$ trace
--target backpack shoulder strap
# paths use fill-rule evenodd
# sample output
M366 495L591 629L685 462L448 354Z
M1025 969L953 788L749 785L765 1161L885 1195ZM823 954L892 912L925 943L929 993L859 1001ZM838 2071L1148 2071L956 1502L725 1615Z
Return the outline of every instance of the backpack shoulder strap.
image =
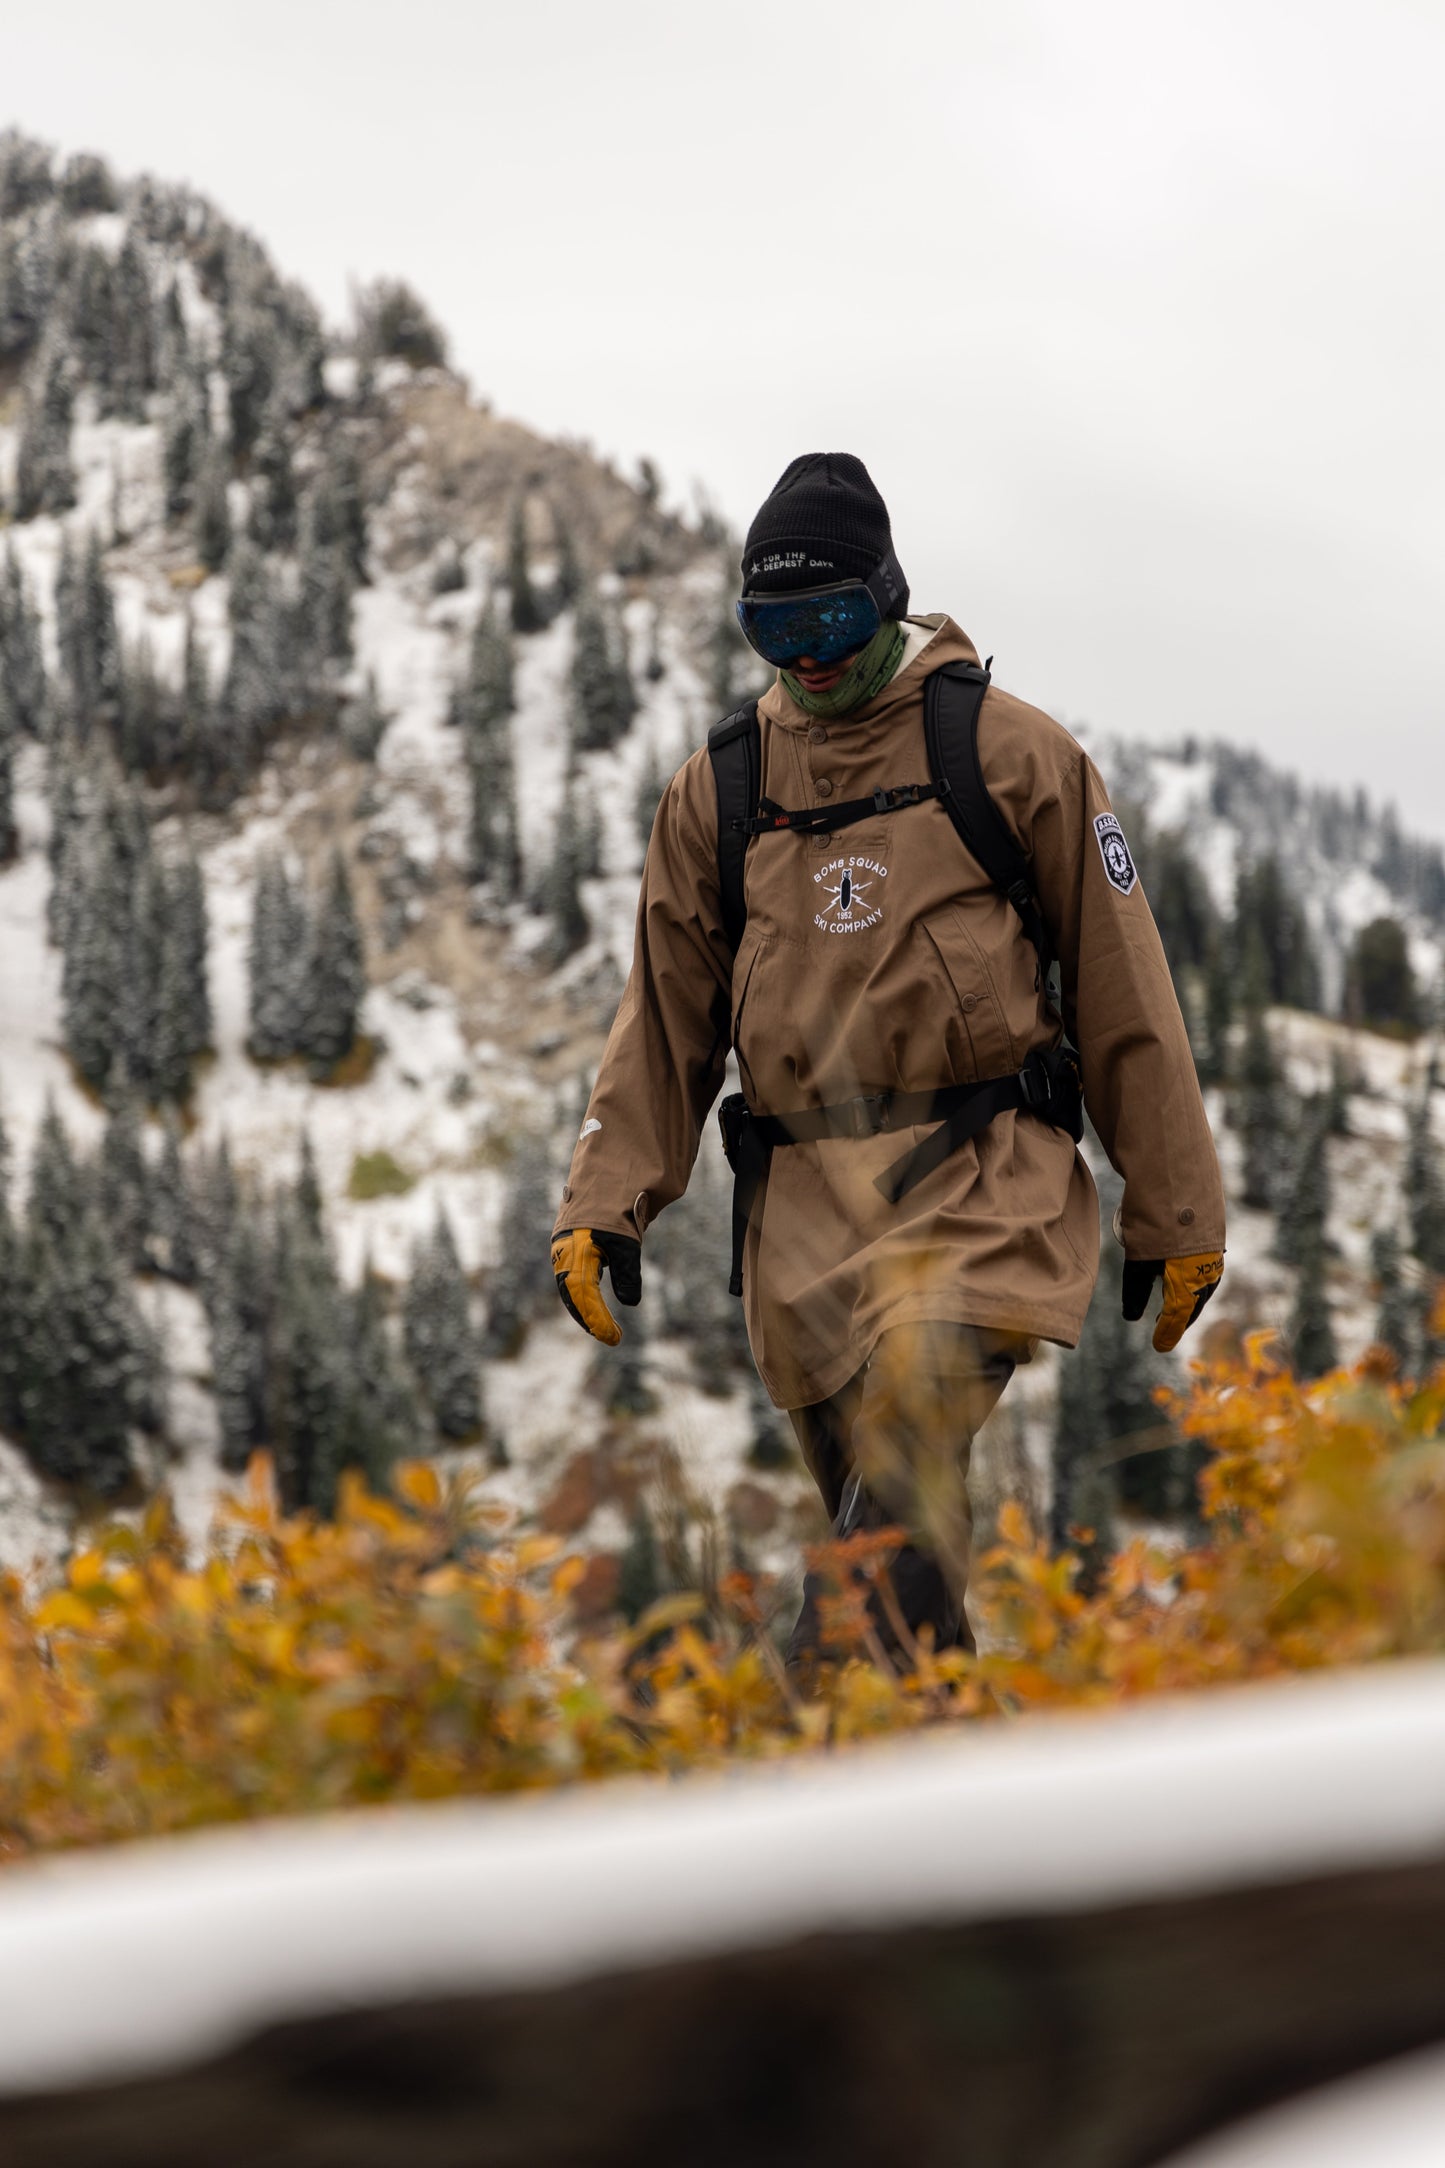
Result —
M941 801L961 839L991 881L1015 909L1024 932L1038 953L1040 980L1046 979L1052 960L1051 941L1035 895L1030 862L1009 830L986 785L978 750L978 720L989 681L988 669L975 664L951 663L930 674L925 685L925 738L931 779L939 787Z
M740 944L747 919L743 866L751 837L737 824L751 819L758 809L761 785L760 731L756 700L751 700L709 728L708 749L716 785L718 806L717 858L724 930L735 952Z

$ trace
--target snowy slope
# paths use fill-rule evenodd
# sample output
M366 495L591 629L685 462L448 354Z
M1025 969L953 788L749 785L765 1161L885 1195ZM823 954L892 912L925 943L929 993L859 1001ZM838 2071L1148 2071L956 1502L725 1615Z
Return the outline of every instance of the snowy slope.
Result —
M467 888L468 788L462 742L446 715L484 599L505 572L508 513L535 478L595 545L597 566L619 562L642 501L633 487L574 447L549 444L495 417L443 371L382 362L364 394L356 355L331 353L324 381L368 459L369 581L355 597L353 692L372 674L390 721L374 769L347 757L335 737L283 742L233 811L190 821L209 898L215 1049L199 1075L186 1150L193 1156L225 1139L242 1174L289 1180L310 1138L344 1274L354 1278L365 1259L400 1284L414 1243L445 1210L479 1294L546 1234L506 1223L509 1172L529 1137L547 1141L559 1180L575 1114L629 964L640 852L635 800L645 773L669 771L699 743L714 708L707 656L724 598L717 540L671 522L662 555L625 575L601 569L596 588L625 628L640 707L616 748L580 756L576 786L600 825L600 873L584 888L592 939L558 971L544 955L550 928L526 899L547 864L568 778L573 612L518 643L512 740L524 871L515 897ZM1240 861L1277 849L1335 976L1352 930L1384 910L1407 916L1422 979L1439 978L1442 927L1379 870L1411 859L1388 815L1337 805L1221 746L1164 752L1085 734L1120 802L1138 806L1153 828L1184 833L1224 908ZM147 641L160 673L178 683L188 616L218 680L229 647L227 577L202 573L186 531L165 521L160 398L144 422L99 418L95 394L81 388L71 442L79 496L74 511L14 522L2 531L40 606L55 663L54 585L64 543L101 536L125 642ZM377 1055L369 1076L344 1088L320 1088L299 1064L261 1069L246 1056L250 912L258 860L278 847L313 868L338 844L352 863L367 931L372 983L362 1022ZM40 749L27 744L19 760L21 855L0 873L0 1106L22 1183L46 1102L53 1100L78 1144L93 1147L104 1117L74 1077L61 1045L60 956L46 941L46 824ZM1360 1073L1350 1138L1332 1143L1331 1291L1342 1353L1354 1355L1370 1337L1369 1230L1396 1216L1406 1099L1418 1089L1429 1048L1352 1035L1321 1018L1275 1016L1298 1086L1322 1081L1338 1046ZM490 1480L525 1510L609 1430L589 1381L595 1352L559 1317L535 1328L520 1359L488 1365L487 1415L511 1462ZM719 1510L745 1471L751 1423L742 1395L710 1400L688 1376L687 1349L658 1340L647 1358L660 1405L637 1434L677 1444L696 1488ZM199 1531L218 1477L206 1334L193 1302L156 1287L145 1294L170 1346L171 1477ZM980 1449L979 1465L1045 1503L1059 1360L1046 1349L1019 1378ZM1270 1256L1270 1222L1239 1210L1211 1332L1284 1320L1292 1276ZM0 1557L21 1562L63 1543L67 1513L0 1444ZM176 288L218 417L226 403L216 359L221 320L186 247L146 244ZM789 1560L807 1487L799 1475L768 1476L781 1516L757 1553L764 1563ZM386 1152L411 1187L364 1201L350 1193L357 1161ZM0 492L13 489L22 411L0 398ZM116 256L124 222L106 212L75 222L75 235ZM575 1537L617 1547L618 1507L605 1500ZM438 594L435 574L451 551L466 585ZM546 583L552 540L532 535L533 575ZM229 482L232 520L244 523L252 482ZM1237 1139L1219 1125L1226 1172L1237 1175ZM299 462L318 457L302 423ZM703 1146L716 1185L716 1141Z

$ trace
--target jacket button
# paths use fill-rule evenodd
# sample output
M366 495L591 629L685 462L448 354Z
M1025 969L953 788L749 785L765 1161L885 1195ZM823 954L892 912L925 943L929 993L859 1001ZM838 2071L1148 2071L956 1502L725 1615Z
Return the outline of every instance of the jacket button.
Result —
M829 798L834 792L834 783L828 778L817 779L816 786L817 794L823 798Z
M978 995L970 993L962 997L961 1006L965 1014L972 1011L977 1007Z
M828 735L827 731L823 726L815 724L808 731L808 739L811 744L820 745L827 742Z
M1179 1211L1178 1216L1179 1225L1188 1226L1194 1222L1195 1214L1193 1208L1185 1207Z

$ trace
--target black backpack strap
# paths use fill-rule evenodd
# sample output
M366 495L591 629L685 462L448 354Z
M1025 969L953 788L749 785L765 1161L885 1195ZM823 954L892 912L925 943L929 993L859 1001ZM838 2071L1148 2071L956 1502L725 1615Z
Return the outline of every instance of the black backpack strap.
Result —
M940 798L959 835L992 884L1008 898L1038 956L1040 984L1046 979L1053 959L1051 940L1035 895L1029 861L999 813L984 779L978 748L978 720L990 673L978 664L951 663L930 674L925 685L925 739L931 777L940 787Z
M744 871L746 852L751 839L747 826L759 810L761 761L757 701L752 700L712 726L708 735L708 749L716 786L718 806L717 858L724 931L734 951L739 947L746 922Z

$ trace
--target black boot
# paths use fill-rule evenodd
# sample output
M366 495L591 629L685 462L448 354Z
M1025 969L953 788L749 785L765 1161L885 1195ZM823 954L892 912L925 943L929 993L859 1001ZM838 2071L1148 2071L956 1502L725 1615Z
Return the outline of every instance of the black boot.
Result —
M935 1558L911 1541L904 1541L887 1570L897 1608L911 1636L916 1639L922 1626L931 1627L935 1651L957 1646L974 1651L972 1631ZM829 1593L828 1582L810 1571L804 1579L801 1607L784 1656L789 1671L803 1672L839 1653L821 1645L819 1599ZM838 1513L830 1529L830 1540L839 1541L860 1533L898 1524L896 1519L864 1487L861 1476L854 1474L849 1481ZM869 1619L887 1655L909 1661L878 1589L868 1596Z

